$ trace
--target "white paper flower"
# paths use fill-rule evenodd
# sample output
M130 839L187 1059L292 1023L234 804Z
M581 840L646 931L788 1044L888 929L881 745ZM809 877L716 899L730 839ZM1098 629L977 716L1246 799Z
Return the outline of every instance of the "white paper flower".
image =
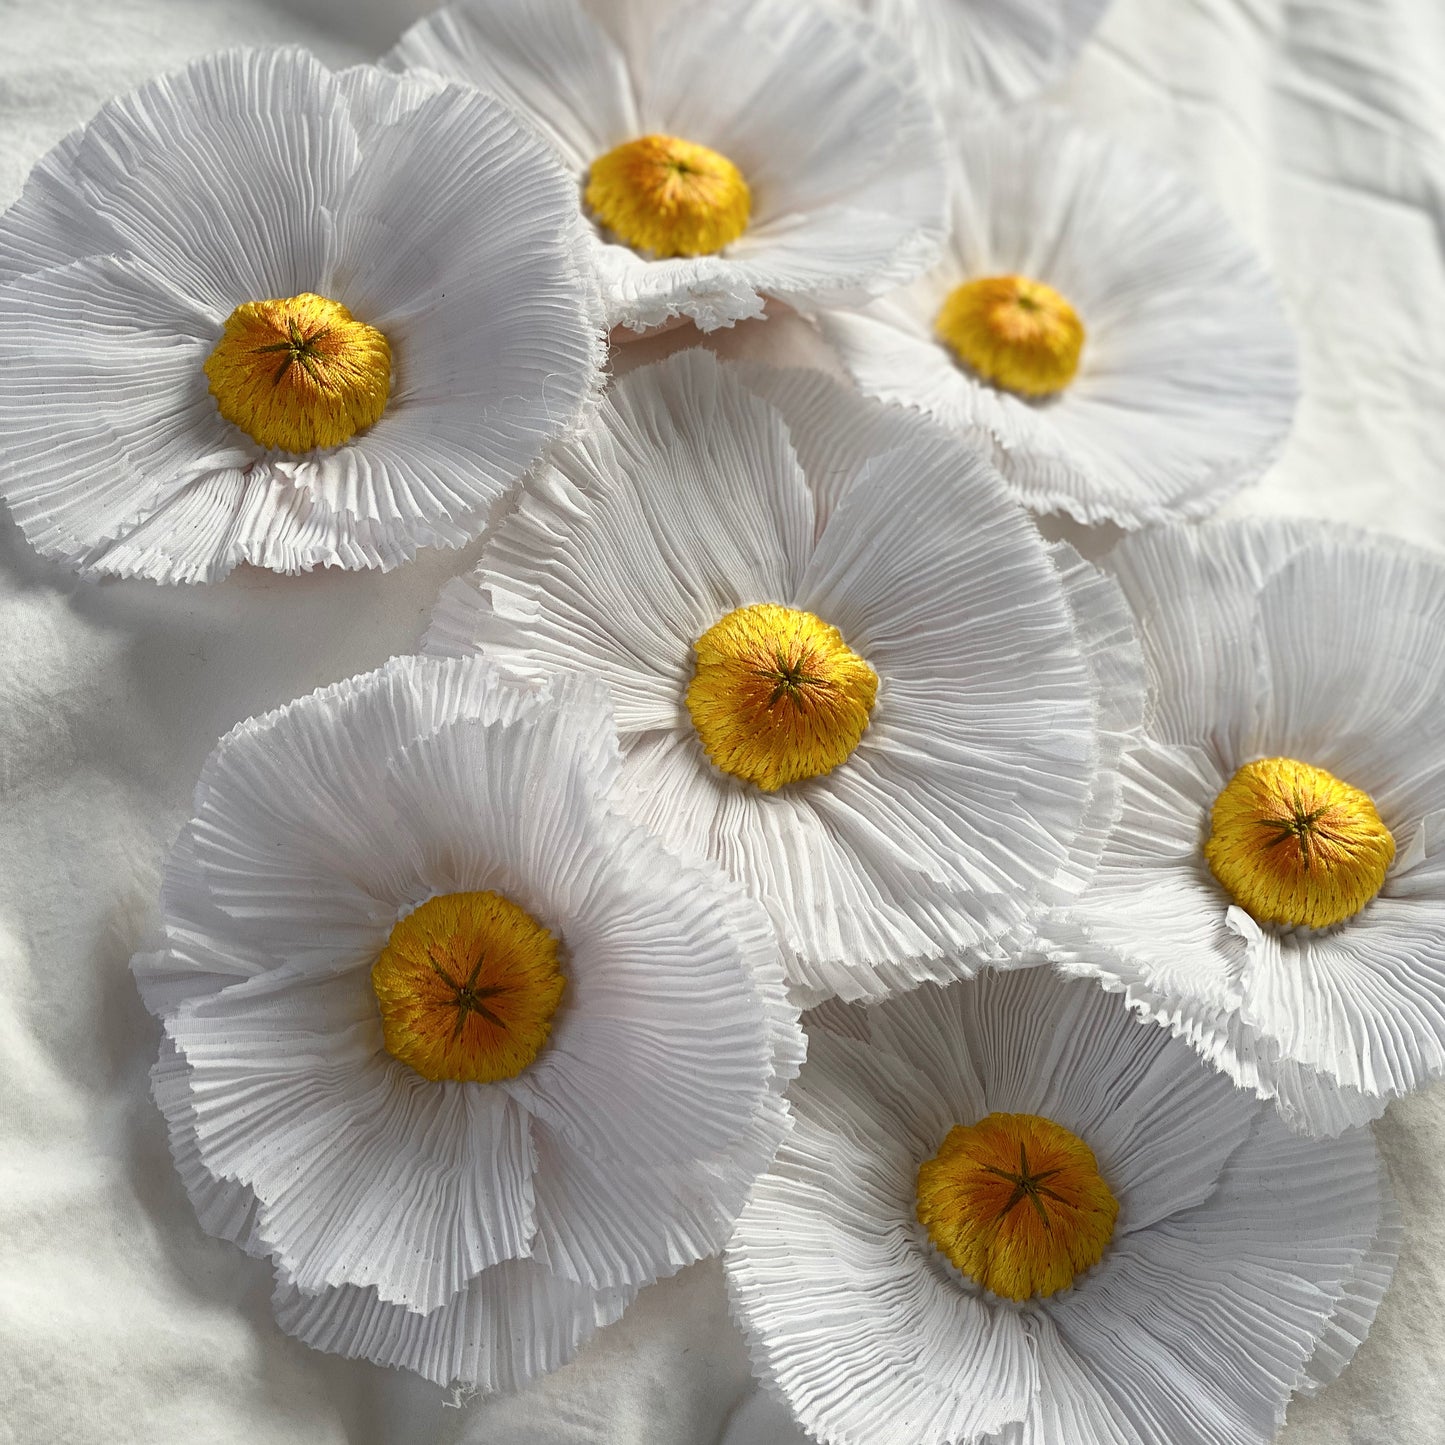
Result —
M1250 521L1142 535L1118 546L1107 561L1140 617L1155 697L1146 735L1124 760L1124 809L1093 881L1077 903L1043 929L1052 955L1124 992L1135 1008L1184 1036L1241 1086L1273 1099L1297 1127L1328 1133L1379 1114L1388 1100L1445 1073L1445 692L1437 657L1445 612L1445 569L1437 559L1379 538L1298 523Z
M995 440L998 465L1030 508L1131 527L1208 513L1272 462L1289 428L1297 393L1293 341L1275 289L1252 251L1211 201L1155 162L1048 111L1016 113L966 129L957 136L952 175L953 231L944 259L921 280L859 311L830 311L820 323L858 384L870 394L919 407L950 428L983 427Z
M0 493L35 548L85 570L174 581L214 580L242 561L292 573L320 565L393 567L424 545L458 546L478 532L492 503L580 413L595 386L604 338L588 237L576 218L571 183L547 148L499 102L468 89L361 68L332 75L302 51L234 51L203 60L110 103L44 158L0 226Z
M580 677L520 685L485 662L404 658L235 728L210 758L164 880L164 946L133 963L148 1006L164 1020L165 1044L153 1078L178 1166L205 1228L274 1260L280 1322L311 1345L493 1390L512 1388L564 1361L644 1285L720 1248L745 1194L788 1126L781 1092L797 1068L802 1042L765 916L714 871L681 862L608 804L619 758L599 686Z
M852 1014L851 1036L811 1029L808 1061L792 1091L796 1126L743 1212L726 1256L731 1296L758 1374L822 1445L1268 1445L1292 1393L1334 1378L1367 1331L1392 1272L1401 1230L1368 1130L1325 1141L1291 1135L1273 1110L1232 1086L1164 1032L1140 1027L1119 998L1039 967L916 992Z
M714 859L766 904L793 957L790 979L804 996L877 996L996 957L1042 901L1077 889L1118 810L1112 762L1127 728L1133 639L1121 595L1076 557L1053 558L988 463L916 414L871 403L818 373L724 366L700 348L632 373L610 390L590 430L556 451L493 530L475 573L446 587L423 646L434 653L489 655L530 676L565 668L593 673L609 684L624 748L622 806L684 850Z
M847 0L900 42L915 56L930 91L950 115L970 115L994 110L1032 96L1069 68L1105 10L1110 0Z
M431 70L494 91L538 125L576 177L594 233L612 323L640 331L683 315L707 331L761 314L767 296L800 306L871 296L919 274L936 257L945 230L943 148L939 123L905 54L865 21L811 0L684 0L666 5L626 0L465 0L414 25L386 59L393 65Z

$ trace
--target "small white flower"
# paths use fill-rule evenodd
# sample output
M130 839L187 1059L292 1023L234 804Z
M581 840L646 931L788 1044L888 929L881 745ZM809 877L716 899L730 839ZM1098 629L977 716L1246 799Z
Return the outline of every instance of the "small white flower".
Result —
M508 100L549 138L575 178L598 241L599 264L612 322L640 331L683 315L707 331L761 314L768 296L802 307L870 296L919 274L937 255L945 227L942 135L910 60L885 36L858 18L809 0L685 0L665 6L619 4L612 0L467 0L445 7L408 31L386 61L472 82Z
M982 427L995 441L998 465L1028 507L1133 527L1208 513L1270 464L1287 435L1297 395L1293 340L1274 287L1251 250L1213 203L1152 159L1082 130L1057 113L1013 113L966 129L957 137L952 173L953 234L943 260L921 280L861 310L830 311L819 321L863 391L920 408L951 429Z
M34 547L84 570L176 582L215 580L243 561L290 573L318 566L393 567L424 545L459 546L478 532L494 500L576 421L597 383L602 346L600 299L568 178L545 146L500 103L472 90L360 68L332 74L300 51L234 51L203 60L112 102L41 160L0 230L0 492Z
M829 1005L830 1026L811 1029L808 1061L791 1092L796 1126L742 1213L726 1256L730 1293L758 1375L821 1445L1269 1445L1291 1396L1334 1379L1368 1330L1392 1274L1402 1233L1383 1169L1367 1129L1323 1141L1290 1134L1273 1110L1233 1087L1162 1030L1142 1029L1119 998L1039 967L918 991L864 1010Z
M790 979L803 996L874 997L998 957L1039 907L1079 888L1118 811L1115 759L1142 703L1142 671L1119 590L1074 556L1051 552L983 458L914 413L869 402L819 373L725 366L696 348L629 375L610 390L588 430L556 450L491 533L475 573L446 587L423 646L434 653L484 653L531 677L571 669L600 676L611 690L624 752L622 805L681 849L714 859L766 905L792 956Z
M748 1189L789 1124L781 1093L798 1066L802 1042L765 916L713 871L680 862L608 804L619 762L610 717L597 684L576 678L526 685L503 679L488 662L405 658L237 727L210 758L165 876L163 948L133 961L148 1006L164 1020L165 1043L153 1077L177 1164L205 1228L274 1261L280 1323L313 1346L491 1390L510 1389L565 1361L596 1327L617 1317L640 1286L720 1249Z
M1069 68L1105 10L1110 0L847 0L900 42L914 55L932 94L949 115L975 115L1029 98Z
M1050 955L1124 993L1135 1008L1182 1035L1241 1086L1272 1099L1297 1127L1329 1133L1379 1114L1387 1101L1445 1073L1445 692L1437 657L1445 618L1445 569L1436 559L1384 539L1283 521L1250 521L1140 535L1116 547L1105 564L1123 586L1140 620L1153 687L1152 718L1124 762L1124 809L1095 876L1082 897L1043 928Z

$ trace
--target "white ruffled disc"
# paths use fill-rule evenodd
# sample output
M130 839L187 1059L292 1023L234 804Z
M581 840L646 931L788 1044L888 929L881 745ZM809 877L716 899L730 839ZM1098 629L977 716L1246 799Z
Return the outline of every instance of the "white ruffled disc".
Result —
M752 192L752 215L745 234L717 254L654 260L593 230L611 322L640 332L682 315L707 331L760 315L769 296L801 308L864 299L917 276L938 254L945 230L943 141L939 122L907 55L862 19L813 0L572 0L460 0L414 25L382 63L440 73L493 91L530 119L554 146L580 186L595 160L624 142L654 133L673 136L717 150L741 170Z
M1106 9L1110 0L846 0L898 40L914 55L930 91L947 114L957 117L992 112L1030 97L1067 71Z
M475 572L445 588L423 645L432 654L486 654L533 678L564 670L591 673L608 683L623 744L623 806L682 850L713 859L766 905L792 956L789 979L803 999L877 997L997 959L1040 908L1078 892L1118 809L1116 762L1142 707L1142 671L1119 590L1072 553L1051 553L986 460L916 414L873 403L818 373L728 366L697 348L626 376L609 391L591 427L575 442L558 448L494 529ZM717 769L704 753L685 703L697 638L731 610L763 601L803 610L830 622L879 675L879 696L857 750L833 771L768 792Z
M730 1293L759 1377L821 1445L1268 1445L1281 1425L1289 1397L1335 1376L1366 1334L1395 1262L1400 1226L1373 1141L1363 1128L1326 1141L1291 1135L1273 1110L1235 1088L1163 1031L1141 1028L1118 997L1038 967L915 992L858 1012L848 1035L812 1028L808 1061L792 1091L796 1126L743 1212L726 1255ZM933 1247L915 1214L918 1170L952 1128L995 1112L1043 1115L1084 1139L1120 1209L1102 1260L1053 1296L1004 1301L964 1278Z
M1332 1132L1378 1115L1388 1100L1445 1074L1445 686L1437 660L1445 613L1445 567L1439 559L1390 541L1320 525L1259 520L1162 531L1125 540L1106 560L1140 619L1154 695L1146 736L1124 757L1124 808L1094 878L1079 900L1044 924L1048 955L1125 993L1135 1009L1182 1035L1241 1086L1275 1102L1293 1124L1313 1132ZM1216 882L1202 854L1214 797L1243 762L1284 755L1321 767L1372 797L1398 848L1380 894L1354 917L1327 931L1258 925Z
M205 1227L274 1262L281 1323L312 1345L488 1390L509 1389L563 1362L598 1325L615 1318L640 1286L720 1249L749 1188L789 1124L781 1095L801 1059L802 1041L766 916L714 870L679 861L608 802L619 764L610 717L595 682L577 677L520 685L486 662L405 658L237 727L211 755L165 877L163 946L132 963L145 998L166 1028L153 1090L171 1129L172 1153ZM428 1080L386 1050L370 971L397 920L438 893L500 891L561 938L566 991L541 1054L520 1075L491 1084Z
M1028 507L1092 523L1112 521L1128 528L1205 514L1262 473L1277 455L1288 432L1298 392L1293 337L1274 286L1250 247L1209 199L1152 159L1082 129L1052 110L1021 111L964 128L954 137L952 235L943 259L920 280L862 309L829 311L819 319L823 332L864 392L921 409L951 429L982 428L994 439L997 465ZM987 384L960 363L935 334L935 320L948 293L967 280L1016 274L1045 283L1071 303L1087 331L1078 375L1060 394L1034 401Z
M109 103L40 162L0 227L0 491L34 547L85 571L177 582L215 580L243 561L289 573L317 566L394 567L423 546L459 546L477 533L496 498L575 422L598 382L603 343L600 302L571 181L541 141L499 102L468 89L361 68L331 74L303 51L226 51ZM298 455L264 448L219 414L202 368L235 306L306 292L324 294L388 336L394 361L391 396L379 421L340 447Z

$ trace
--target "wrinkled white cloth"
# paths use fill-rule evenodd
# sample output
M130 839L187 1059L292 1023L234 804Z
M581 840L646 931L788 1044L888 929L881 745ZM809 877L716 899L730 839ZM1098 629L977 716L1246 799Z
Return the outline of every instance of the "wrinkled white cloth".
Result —
M431 553L392 575L329 574L287 579L245 569L215 588L163 589L141 582L81 583L31 555L9 524L0 524L0 1401L0 1439L35 1445L713 1445L749 1391L745 1353L727 1318L720 1268L706 1263L650 1290L571 1365L514 1398L447 1409L441 1391L399 1373L316 1355L273 1325L265 1267L201 1233L172 1168L146 1082L159 1031L143 1010L126 963L155 921L160 859L189 810L190 789L215 739L241 718L414 648L441 582L468 566L474 553ZM1435 0L1117 0L1057 98L1086 118L1173 161L1219 199L1275 267L1302 338L1305 399L1283 461L1230 510L1319 515L1377 528L1445 549L1445 497L1437 439L1445 398L1445 9ZM0 205L13 200L34 160L110 95L224 44L299 42L335 65L378 55L426 5L413 0L0 0ZM1394 1105L1376 1130L1405 1215L1406 1248L1372 1336L1336 1385L1292 1408L1282 1445L1430 1445L1445 1438L1445 1320L1445 1088ZM715 338L723 353L829 364L810 331L777 317ZM788 1445L766 1409L744 1402L731 1445ZM676 335L631 345L618 370L679 344Z

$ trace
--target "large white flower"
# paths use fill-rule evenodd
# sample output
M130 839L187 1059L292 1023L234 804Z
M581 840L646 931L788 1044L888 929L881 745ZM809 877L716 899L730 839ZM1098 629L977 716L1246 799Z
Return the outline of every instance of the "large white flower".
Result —
M360 68L333 75L301 51L233 51L204 60L111 102L43 159L0 226L0 491L35 548L86 570L176 581L214 580L242 561L293 573L319 565L392 567L424 545L458 546L476 534L495 499L578 417L596 384L603 342L599 296L569 179L544 144L503 105L470 89Z
M1061 74L1072 63L1105 10L1110 0L847 0L903 43L916 58L930 91L949 115L977 114L1028 98Z
M1263 471L1284 443L1297 394L1293 341L1274 287L1252 251L1211 201L1159 164L1048 111L1019 112L967 128L956 136L952 170L952 235L943 260L922 279L861 310L829 312L820 323L858 384L870 394L919 407L951 428L983 427L995 440L998 465L1027 505L1092 523L1108 519L1130 527L1204 514Z
M164 1020L165 1044L153 1078L178 1166L205 1228L274 1261L280 1322L311 1345L493 1390L512 1388L565 1360L596 1326L616 1318L640 1286L720 1248L748 1189L788 1126L781 1092L798 1066L802 1042L765 915L714 871L679 861L607 801L619 765L611 720L598 685L580 677L520 685L485 662L404 658L237 727L210 757L164 879L164 945L133 962L147 1005Z
M728 367L698 348L632 373L612 388L587 432L557 449L491 533L476 571L445 589L423 647L456 656L481 651L532 677L563 668L594 673L610 686L624 751L622 805L682 849L714 859L766 904L793 957L790 978L805 996L876 996L998 957L1039 905L1078 888L1117 811L1116 754L1142 700L1130 623L1118 590L1075 556L1052 554L983 458L915 414L869 402L817 372Z
M1445 567L1436 559L1383 539L1298 523L1251 521L1148 533L1118 546L1107 561L1140 618L1154 692L1151 722L1124 762L1124 809L1093 881L1078 902L1044 927L1052 955L1126 993L1135 1008L1182 1034L1238 1084L1276 1102L1299 1127L1330 1132L1380 1113L1386 1101L1445 1073L1445 688L1437 658L1445 611Z
M640 331L683 315L707 331L761 314L768 296L801 306L871 296L915 276L936 257L945 227L943 149L939 123L905 54L864 20L809 0L552 0L464 0L416 24L386 59L394 65L432 70L495 91L535 123L575 175L594 234L612 322Z
M758 1374L822 1445L1265 1445L1274 1439L1292 1392L1316 1388L1338 1374L1368 1329L1392 1273L1402 1231L1368 1130L1325 1141L1291 1135L1273 1110L1233 1087L1163 1031L1141 1028L1118 997L1037 967L919 991L865 1010L829 1008L846 1033L812 1028L807 1062L791 1093L796 1126L741 1215L726 1257L731 1296Z

